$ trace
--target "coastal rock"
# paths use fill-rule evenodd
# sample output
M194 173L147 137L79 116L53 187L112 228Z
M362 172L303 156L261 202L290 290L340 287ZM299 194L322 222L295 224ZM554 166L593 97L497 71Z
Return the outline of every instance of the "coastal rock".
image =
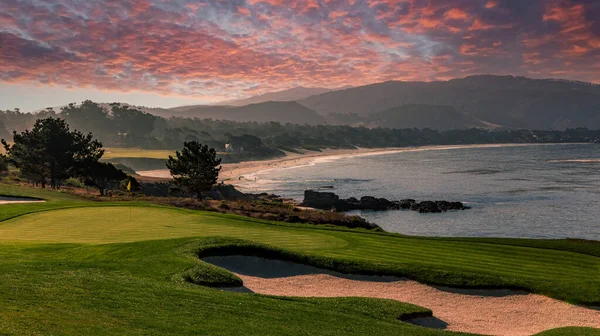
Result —
M415 203L412 205L415 205L414 209L411 206L411 210L415 210L419 211L421 213L439 213L443 211L439 209L439 208L436 202L432 201L423 201L419 203Z
M338 204L339 198L335 193L329 192L319 192L311 190L306 190L304 193L304 201L300 204L303 206L326 210L337 209L336 205Z
M359 203L359 208L362 210L387 210L395 208L395 203L392 202L384 198L377 198L370 196L362 196Z
M339 196L331 192L321 192L310 190L306 190L304 194L304 201L300 204L303 206L326 210L340 211L361 210L371 210L375 211L392 210L408 210L417 211L421 213L439 213L454 210L460 210L471 209L460 202L438 201L424 201L418 202L413 199L405 199L398 201L393 201L383 198L378 198L371 196L364 196L359 199L352 197L345 199L340 199Z
M412 199L404 199L396 203L398 209L407 210L411 209L412 205L416 203L416 200Z

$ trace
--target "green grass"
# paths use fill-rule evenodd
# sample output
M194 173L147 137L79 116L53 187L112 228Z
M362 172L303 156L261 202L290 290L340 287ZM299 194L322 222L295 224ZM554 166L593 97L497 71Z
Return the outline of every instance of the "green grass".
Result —
M107 147L103 156L103 159L126 158L141 158L166 159L170 156L176 155L174 150L155 150L136 148L125 148Z
M0 194L47 198L47 203L0 205L0 334L81 334L178 335L184 334L221 335L391 335L446 335L452 333L425 329L401 322L398 318L405 315L428 313L426 309L389 300L347 298L329 299L304 299L228 293L194 284L214 286L239 283L239 279L230 273L200 261L196 255L216 253L263 254L348 272L405 275L424 282L469 287L499 287L522 288L572 302L600 304L600 259L596 243L564 240L460 239L415 237L259 221L241 217L161 207L140 203L89 202L71 195L0 184ZM597 329L567 328L548 332L543 335L600 335Z
M105 159L128 158L139 158L162 159L168 159L169 156L175 156L175 150L163 150L153 149L131 148L105 147L105 152L102 158ZM219 152L219 155L228 155L231 153Z

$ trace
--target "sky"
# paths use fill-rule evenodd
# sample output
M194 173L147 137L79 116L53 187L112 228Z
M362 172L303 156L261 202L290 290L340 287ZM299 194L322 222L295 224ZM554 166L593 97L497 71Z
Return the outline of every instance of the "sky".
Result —
M142 106L161 107L195 104L206 104L300 86L333 88L348 85L356 86L391 80L420 81L445 80L479 74L517 75L538 78L561 78L600 83L600 1L593 0L195 0L0 0L0 109L19 108L26 111L90 99L103 102L119 101Z

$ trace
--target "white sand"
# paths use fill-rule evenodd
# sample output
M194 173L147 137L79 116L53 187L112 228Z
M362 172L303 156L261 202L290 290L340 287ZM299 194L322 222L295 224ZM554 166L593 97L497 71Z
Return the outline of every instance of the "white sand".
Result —
M312 297L345 297L352 296L391 299L414 304L431 309L437 319L420 319L426 324L432 321L437 324L446 325L447 330L493 335L531 335L550 329L571 326L579 326L600 328L600 311L593 309L574 305L544 296L506 290L474 290L454 289L429 286L407 279L357 276L350 276L287 262L268 260L251 257L234 256L232 257L212 257L204 260L234 271L243 281L245 287L253 292L270 295Z

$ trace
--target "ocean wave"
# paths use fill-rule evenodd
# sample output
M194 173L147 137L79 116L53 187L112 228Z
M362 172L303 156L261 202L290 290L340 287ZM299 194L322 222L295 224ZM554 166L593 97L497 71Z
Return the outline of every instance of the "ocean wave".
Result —
M600 158L591 158L589 159L562 159L550 160L550 162L557 163L600 163Z
M312 183L331 182L335 182L338 180L334 179L308 179L310 180L306 180L303 182Z
M473 174L484 175L495 174L505 172L505 170L493 169L489 169L483 168L481 169L477 169L463 170L457 171L445 172L442 174Z

